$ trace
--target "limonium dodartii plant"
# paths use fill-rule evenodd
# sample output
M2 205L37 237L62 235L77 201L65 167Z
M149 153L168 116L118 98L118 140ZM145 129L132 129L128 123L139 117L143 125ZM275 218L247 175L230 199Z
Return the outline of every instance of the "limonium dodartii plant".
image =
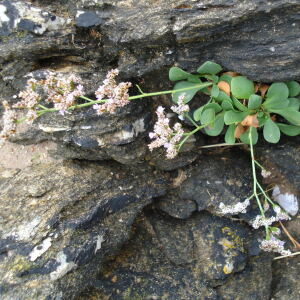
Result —
M260 244L261 250L277 252L284 256L290 254L289 250L284 250L284 242L279 239L280 230L272 225L276 222L290 219L289 215L277 204L272 201L267 192L257 179L257 168L259 168L263 177L267 177L271 175L254 157L254 146L257 142L259 133L262 132L264 139L270 143L278 143L281 133L291 136L300 135L300 101L297 97L300 93L300 85L295 81L279 82L268 85L255 83L246 77L233 72L222 72L222 67L216 63L208 61L200 66L195 73L189 73L177 67L172 67L169 72L170 80L176 82L173 90L144 93L138 85L139 95L129 96L128 89L133 85L129 82L116 83L116 76L120 73L117 69L109 71L102 85L95 91L96 100L84 96L84 90L80 78L74 75L70 75L67 79L56 73L50 73L46 80L28 80L26 89L18 94L20 100L12 107L27 109L26 116L18 120L15 111L8 106L7 102L3 102L4 107L3 128L0 134L1 142L16 132L16 124L23 121L32 122L43 114L56 111L63 115L77 109L92 106L98 115L105 113L114 114L118 108L124 107L132 100L167 94L171 94L174 104L170 109L177 114L180 120L188 120L195 129L190 130L184 129L180 122L173 123L168 117L164 107L160 106L156 109L157 121L154 126L154 131L148 135L152 141L149 145L150 151L163 146L166 150L166 156L170 159L176 157L184 144L190 137L201 130L210 136L219 136L225 131L225 143L217 145L234 145L238 139L242 144L248 144L250 149L253 184L253 193L245 200L233 205L220 204L219 213L225 215L235 215L246 212L251 200L255 199L261 214L251 221L253 228L265 227L265 237ZM209 97L208 101L191 112L189 104L200 91ZM79 104L77 99L85 100ZM43 92L47 98L42 98ZM272 209L271 217L267 217L270 213Z

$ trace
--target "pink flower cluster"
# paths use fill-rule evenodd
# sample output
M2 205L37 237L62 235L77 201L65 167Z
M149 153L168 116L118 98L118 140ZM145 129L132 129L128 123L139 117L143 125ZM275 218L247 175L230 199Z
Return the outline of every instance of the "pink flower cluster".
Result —
M0 147L8 137L16 132L16 128L17 124L16 125L17 116L15 111L10 108L7 101L3 101L2 103L5 109L3 116L3 125L2 130L0 133Z
M285 242L280 240L274 236L272 234L269 239L262 240L260 246L260 247L263 251L270 252L276 252L281 254L282 255L290 255L291 253L291 251L289 250L285 250L284 247Z
M178 101L176 106L171 106L171 110L180 116L182 116L190 110L189 105L185 104L185 99L186 95L185 94L181 94L178 98Z
M117 85L115 78L119 73L118 69L114 69L107 73L106 79L103 81L103 85L101 85L95 93L97 100L102 100L105 98L107 98L106 102L102 104L96 104L92 106L97 112L98 115L103 114L101 113L108 112L113 114L118 107L122 107L126 105L130 102L129 99L128 89L133 85L129 82L122 82Z
M177 123L173 126L173 130L170 126L169 123L170 120L165 116L163 107L159 106L156 111L158 119L154 126L154 132L150 132L149 135L150 139L156 139L148 145L151 152L155 148L163 146L166 150L167 154L166 153L167 158L171 159L175 157L178 153L178 149L177 144L181 139L184 133L181 123Z
M53 103L54 107L62 114L70 107L74 105L77 98L83 95L83 87L80 83L81 83L81 79L73 74L67 77L69 78L64 78L53 72L50 72L48 77L44 80L38 81L34 79L29 79L25 90L20 92L17 96L22 99L13 106L15 108L24 108L28 109L27 116L27 121L31 122L38 117L37 108L41 100L41 97L37 90L38 87L44 87L47 93L46 103Z
M83 95L83 87L81 84L81 79L73 74L66 78L57 76L56 73L51 72L45 81L38 82L46 87L47 95L46 102L54 104L54 108L58 109L61 114L64 114L67 109L74 105L77 98Z

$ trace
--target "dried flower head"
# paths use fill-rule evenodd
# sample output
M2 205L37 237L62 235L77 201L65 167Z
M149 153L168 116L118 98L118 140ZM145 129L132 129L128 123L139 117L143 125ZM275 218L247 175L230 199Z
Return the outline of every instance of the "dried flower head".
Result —
M261 174L263 178L269 178L267 177L271 176L271 172L264 169L262 169Z
M275 205L274 207L273 205L273 209L276 214L276 216L273 216L269 218L263 217L265 216L257 215L255 219L251 221L251 224L253 228L257 229L262 226L263 226L267 227L271 225L275 222L286 220L290 220L291 219L289 215L285 212L277 205Z
M133 85L129 82L122 82L117 85L115 78L119 73L117 69L109 71L107 75L105 80L103 81L103 85L101 85L95 93L98 101L104 98L109 98L106 102L102 104L97 104L93 105L93 107L99 115L105 112L111 113L111 114L115 113L115 112L118 107L122 107L126 105L130 102L129 99L128 89Z
M242 202L238 202L237 204L233 205L225 205L222 201L219 206L220 209L220 213L225 215L226 214L234 214L245 213L247 212L246 209L250 204L250 200L248 199L246 199L246 200Z
M5 109L3 116L3 127L1 132L0 133L0 147L8 137L12 135L16 132L16 128L17 124L16 125L17 116L15 111L11 109L7 101L3 101L2 103Z
M289 250L285 250L284 247L285 242L280 240L273 235L271 235L269 239L265 239L261 241L260 247L263 251L270 252L276 252L281 254L282 255L290 255L291 253L291 251Z
M181 94L178 98L177 106L171 106L171 110L180 116L182 116L190 110L189 105L185 104L185 99L186 95L185 94Z
M177 144L181 139L184 133L181 123L177 123L173 126L173 130L170 126L169 123L170 120L165 116L163 107L159 106L156 111L158 119L154 126L154 132L150 132L149 135L150 139L156 139L151 143L148 146L151 152L155 148L163 146L166 150L167 154L166 153L167 158L171 159L175 157L178 153L178 149Z
M58 109L61 114L63 114L69 108L74 105L77 98L83 95L83 87L80 82L82 82L80 78L74 74L72 74L66 78L59 75L51 71L49 75L44 81L40 81L39 84L44 86L47 92L46 102L54 104L54 108Z
M36 88L38 84L38 82L34 79L30 79L27 81L27 85L25 90L20 92L17 96L23 100L21 100L12 106L15 108L21 108L34 109L41 99L41 96L36 92Z

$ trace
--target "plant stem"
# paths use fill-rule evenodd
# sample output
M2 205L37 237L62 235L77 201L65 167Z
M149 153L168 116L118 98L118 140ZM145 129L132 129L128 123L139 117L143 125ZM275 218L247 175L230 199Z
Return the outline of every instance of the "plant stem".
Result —
M204 83L191 87L183 88L175 90L171 90L156 92L148 93L144 93L140 95L137 95L129 97L129 100L133 100L148 97L157 96L167 94L173 94L179 92L185 91L197 88L201 89L209 86L213 84L208 82L209 83ZM87 107L92 105L95 104L104 103L109 99L93 100L85 96L81 96L78 98L81 98L88 101L88 102L81 104L74 105L69 107L68 110L73 110L79 108ZM37 112L39 113L37 114L41 115L47 112L52 112L59 111L59 109L53 108L46 108ZM24 117L19 120L16 121L16 123L20 123L26 120L28 118Z
M207 125L198 126L197 124L197 128L196 128L192 131L188 133L188 134L180 143L178 147L178 151L179 151L183 144L187 141L189 137L197 132L203 128L207 126Z
M188 113L185 113L184 116L185 117L196 127L199 127L199 125L190 117Z

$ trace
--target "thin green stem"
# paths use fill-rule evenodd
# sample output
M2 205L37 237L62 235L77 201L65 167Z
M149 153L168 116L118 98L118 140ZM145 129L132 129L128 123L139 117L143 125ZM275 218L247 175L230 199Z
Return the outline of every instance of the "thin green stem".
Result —
M184 116L185 117L196 127L200 126L190 117L188 113L185 113Z
M262 170L266 170L262 165L255 160L255 162L254 160L255 164L257 164Z
M197 88L201 89L209 86L213 84L211 83L201 83L203 84L196 85L192 87L183 88L174 90L170 90L157 92L148 93L144 93L140 95L137 95L129 97L129 100L133 100L143 98L162 95L167 94L173 94L179 92L185 91ZM88 102L81 104L74 105L69 107L68 110L72 110L85 107L88 107L94 104L104 103L109 99L93 100L85 96L81 96L79 97L88 101ZM59 109L55 108L49 108L42 110L38 111L38 114L41 115L47 112L52 112L59 111ZM16 123L20 123L27 119L26 117L16 121Z
M198 127L193 130L194 131L189 132L187 136L182 140L178 146L178 152L183 145L188 139L191 136L203 128L207 126L208 125L203 125L201 126L196 126Z
M257 179L256 175L255 162L253 146L252 137L252 127L250 127L249 134L250 145L251 157L252 170L253 182L253 193L257 201L260 211L263 217L264 215L264 211L258 196L257 191Z
M266 193L259 183L258 181L257 184L257 185L266 199L273 205L276 205L270 198Z

